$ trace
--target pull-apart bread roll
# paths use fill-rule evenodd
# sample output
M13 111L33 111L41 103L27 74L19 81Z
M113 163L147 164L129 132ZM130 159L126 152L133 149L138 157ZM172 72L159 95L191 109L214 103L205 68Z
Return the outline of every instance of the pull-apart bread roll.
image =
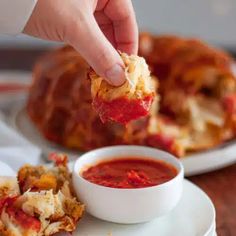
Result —
M55 166L51 168L47 168L43 166L35 166L25 165L19 170L17 178L11 177L0 177L0 236L49 236L59 232L68 232L70 233L74 231L78 222L82 216L84 211L84 205L75 198L71 182L71 176L67 167L67 158L65 155L57 154L53 154L52 158L55 162Z
M93 101L93 105L100 117L103 122L112 121L125 124L133 120L135 120L141 117L148 115L153 99L155 95L155 89L150 72L144 58L137 56L133 55L129 56L125 53L121 53L121 57L125 65L125 70L126 80L124 84L118 87L115 87L111 85L93 71L90 73L91 83L91 90Z

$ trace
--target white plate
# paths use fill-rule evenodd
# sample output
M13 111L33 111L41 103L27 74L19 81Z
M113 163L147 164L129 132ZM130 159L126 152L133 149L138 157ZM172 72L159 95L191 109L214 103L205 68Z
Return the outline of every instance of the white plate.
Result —
M14 177L16 176L16 172L7 164L4 162L0 161L0 164L1 174L0 176L12 176Z
M99 220L91 216L87 215L82 219L77 230L73 235L76 236L132 236L193 236L214 236L215 232L215 210L211 201L203 191L189 181L185 180L184 183L183 196L178 205L172 212L165 216L144 224L124 225L111 223Z
M185 176L190 176L211 171L214 170L219 169L232 164L236 162L236 142L232 142L218 148L192 155L182 159L182 162L184 166L185 172ZM79 156L82 153L78 151L72 151L68 149L62 147L58 145L45 140L35 127L34 125L28 117L24 108L22 108L22 103L16 108L14 108L9 120L10 124L16 129L27 139L34 144L42 149L45 155L49 153L54 151L67 153L72 159Z
M75 236L142 236L210 236L216 236L215 229L215 208L209 197L199 188L188 180L184 180L182 197L179 203L175 209L165 216L143 224L134 224L130 225L116 224L103 221L86 214L79 223L78 229L72 234ZM8 169L8 173L4 173L4 175L11 176L15 176L14 171ZM6 165L0 162L0 169ZM59 234L63 236L65 234Z
M217 236L216 229L216 223L214 223L211 228L210 232L209 232L208 236Z

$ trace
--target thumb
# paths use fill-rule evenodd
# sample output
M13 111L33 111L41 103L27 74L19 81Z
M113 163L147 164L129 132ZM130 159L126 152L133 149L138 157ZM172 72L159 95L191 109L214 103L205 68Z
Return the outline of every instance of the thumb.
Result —
M72 45L85 59L96 72L98 74L108 81L111 85L118 86L125 82L125 78L124 65L122 59L118 53L107 39L100 29L94 17L93 16L87 17L87 16L82 20L80 19L76 25L76 30L73 26L66 36L68 43Z

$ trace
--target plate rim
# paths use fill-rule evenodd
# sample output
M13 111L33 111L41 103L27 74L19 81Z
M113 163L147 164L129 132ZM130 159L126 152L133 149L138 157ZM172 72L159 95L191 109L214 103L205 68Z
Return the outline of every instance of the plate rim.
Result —
M192 187L196 188L200 193L201 191L202 197L203 195L205 199L206 199L208 203L211 207L211 209L213 213L213 218L211 224L211 225L207 231L203 236L211 236L209 235L213 232L211 231L215 232L216 224L216 210L213 202L206 192L194 183L191 181L187 179L184 179L184 182L190 185L192 185Z
M201 174L206 173L213 171L218 170L236 163L236 155L228 155L227 158L222 158L225 152L230 152L230 149L235 148L236 151L236 141L223 147L214 148L214 149L197 153L186 157L181 158L180 160L184 166L184 172L186 177L188 177ZM25 102L27 98L24 97L13 105L9 112L8 116L6 118L6 122L13 128L21 135L30 142L40 148L44 157L48 156L48 153L58 151L67 153L72 159L79 156L84 152L80 151L76 151L70 150L55 143L49 141L43 138L39 131L37 131L40 137L45 144L42 145L38 143L33 141L28 137L24 134L17 124L17 119L20 113L24 113L25 116L27 116ZM213 158L212 155L215 155L215 162L210 162L208 158ZM30 125L34 125L32 121L27 117L32 124ZM206 163L202 164L205 160L208 160ZM38 129L35 127L36 131Z
M183 183L185 186L185 188L189 188L197 190L197 194L201 194L201 198L203 198L205 202L210 207L212 216L211 222L208 226L208 228L204 234L200 236L215 236L216 214L216 211L213 203L209 196L205 193L202 189L192 182L186 179L185 178ZM96 219L96 218L92 216L92 219L95 219L99 221L103 222L102 220ZM113 223L104 221L107 224L115 224ZM74 233L75 236L77 235L77 234L76 230ZM90 217L89 213L88 216ZM123 225L122 223L121 225ZM79 230L79 227L78 228Z

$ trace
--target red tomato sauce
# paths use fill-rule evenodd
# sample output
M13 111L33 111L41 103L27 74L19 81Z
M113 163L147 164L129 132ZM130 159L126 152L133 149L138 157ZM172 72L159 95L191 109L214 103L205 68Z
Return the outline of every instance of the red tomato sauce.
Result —
M236 112L236 94L230 94L232 95L228 95L223 98L223 104L222 104L224 108L226 111L227 112L230 114L232 114Z
M98 113L103 123L104 123L108 121L112 121L124 124L126 124L131 121L147 115L148 115L153 99L154 96L150 95L148 96L147 96L142 99L128 99L124 97L119 98L109 101L104 101L103 99L96 97L93 102L93 105L95 109Z
M82 172L82 177L87 180L93 183L104 186L108 187L117 188L138 188L149 187L161 184L167 182L173 178L178 174L177 169L173 166L163 161L158 161L142 158L127 158L121 159L117 159L99 163L97 165L89 167L88 169Z
M16 203L17 197L10 198L9 196L9 198L5 198L4 205L6 208L6 212L9 216L11 218L24 229L31 229L36 231L39 232L41 228L41 224L39 220L35 217L27 214L21 209L14 206L15 201Z

